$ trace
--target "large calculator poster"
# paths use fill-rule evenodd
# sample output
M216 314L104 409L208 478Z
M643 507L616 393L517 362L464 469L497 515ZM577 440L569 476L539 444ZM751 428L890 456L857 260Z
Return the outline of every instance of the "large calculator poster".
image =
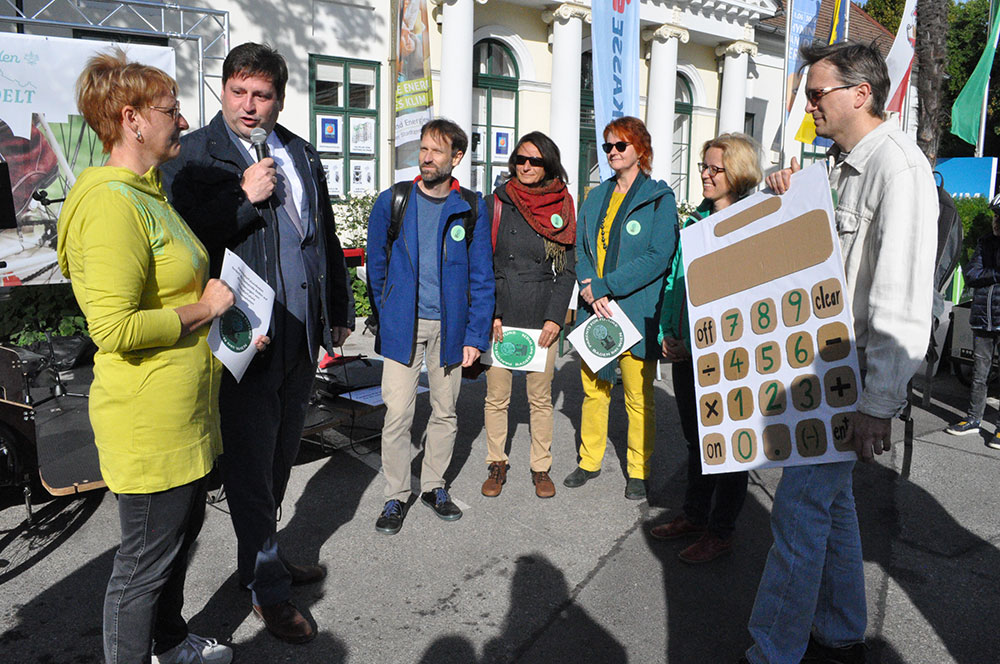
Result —
M846 444L849 428L849 413L855 410L860 391L858 365L850 306L846 299L844 271L835 228L830 188L823 162L795 174L789 191L781 196L758 193L681 231L691 331L703 472L713 474L765 467L813 464L855 458Z

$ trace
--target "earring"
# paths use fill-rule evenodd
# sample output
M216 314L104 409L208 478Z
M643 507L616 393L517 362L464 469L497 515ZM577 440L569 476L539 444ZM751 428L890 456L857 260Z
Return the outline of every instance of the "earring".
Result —
M139 143L143 143L144 141L143 136L142 138L141 130L137 129L136 130L136 138Z

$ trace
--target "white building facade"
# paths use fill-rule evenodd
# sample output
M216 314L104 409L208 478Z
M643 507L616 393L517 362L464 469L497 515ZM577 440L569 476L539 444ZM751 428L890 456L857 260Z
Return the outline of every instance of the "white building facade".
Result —
M209 35L183 40L174 36L192 28L155 23L166 13L147 2L132 11L151 19L142 26L121 12L96 31L45 23L22 26L27 33L105 38L108 26L118 26L119 34L175 47L182 108L193 127L209 120L217 112L222 58L229 47L248 41L267 41L285 56L291 72L280 122L302 136L315 140L318 117L340 117L346 137L339 150L324 150L324 159L332 169L342 169L343 197L350 195L352 174L359 171L373 176L367 187L376 191L392 184L394 107L393 39L399 0L291 0L281 3L258 0L194 1L189 7L226 12L225 38ZM493 151L497 131L514 138L536 129L550 135L560 148L573 192L580 196L597 183L596 152L599 140L594 126L589 2L552 3L541 0L429 0L428 24L435 114L455 120L469 133L473 145L455 174L462 183L489 194L508 158ZM697 204L702 190L696 169L702 143L724 131L746 131L764 145L764 161L776 162L779 154L771 149L779 129L784 35L757 30L758 23L778 11L772 0L641 0L640 109L654 142L653 176L669 181L679 200ZM79 24L79 11L51 7L45 18ZM350 130L354 126L375 131L366 141L350 142ZM0 30L14 31L10 9L0 9ZM25 17L46 5L40 0L23 0ZM124 3L83 1L66 3L82 7L128 5ZM204 117L199 117L199 98L203 99Z

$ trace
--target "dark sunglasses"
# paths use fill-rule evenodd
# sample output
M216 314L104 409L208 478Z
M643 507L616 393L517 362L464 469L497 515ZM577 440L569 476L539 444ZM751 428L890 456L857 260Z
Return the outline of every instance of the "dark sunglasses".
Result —
M514 160L515 165L520 166L526 163L530 163L531 166L536 167L544 167L544 162L543 158L537 157L532 157L518 154L520 155L515 155Z
M602 148L605 153L609 154L614 147L619 153L624 153L627 147L630 143L623 141L619 141L615 143L608 143L610 142L603 143Z
M846 84L848 85L833 86L817 89L807 89L805 93L807 100L814 106L818 104L821 99L833 91L855 87L858 84Z

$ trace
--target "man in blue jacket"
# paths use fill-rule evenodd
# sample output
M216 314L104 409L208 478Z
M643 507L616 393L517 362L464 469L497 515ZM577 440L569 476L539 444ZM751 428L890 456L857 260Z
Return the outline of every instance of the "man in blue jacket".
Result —
M456 405L461 382L461 368L473 365L488 346L494 306L494 281L490 231L485 203L476 194L477 210L471 210L451 172L463 157L469 143L465 132L452 121L437 119L422 126L419 159L420 175L411 189L399 231L390 249L387 241L391 224L393 190L382 191L369 218L367 255L371 302L379 318L378 347L384 358L382 388L386 411L382 434L382 465L387 484L385 491L386 503L376 522L377 531L394 535L402 526L403 508L410 495L411 430L421 365L426 364L430 389L431 415L428 421L421 475L421 500L446 521L458 520L462 514L445 489L444 474L450 463L457 430Z

